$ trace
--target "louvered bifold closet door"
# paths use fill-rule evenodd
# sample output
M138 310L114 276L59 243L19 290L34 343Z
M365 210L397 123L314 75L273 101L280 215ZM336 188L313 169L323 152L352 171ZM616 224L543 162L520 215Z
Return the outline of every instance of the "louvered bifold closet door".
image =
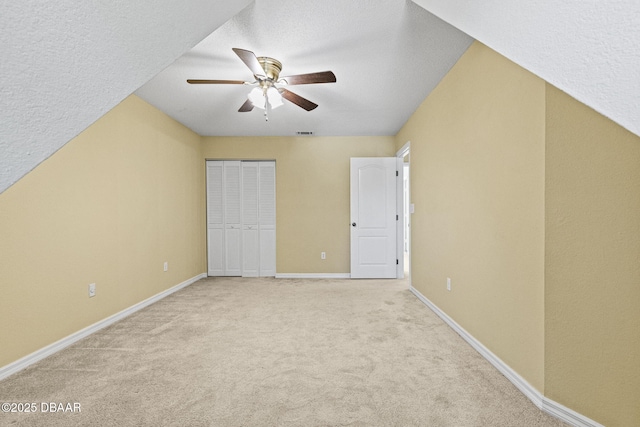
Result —
M224 240L225 250L225 276L241 276L242 272L241 202L241 161L224 161L224 210L225 232Z
M275 276L276 272L276 195L275 164L274 160L273 161L259 162L259 180L258 203L259 241L259 254L260 266L259 275L263 277L266 276Z
M258 208L258 195L259 187L258 162L246 161L242 163L242 239L243 249L242 253L243 259L242 277L258 277L260 261L259 254Z
M224 166L222 161L207 161L206 165L207 195L207 237L208 259L208 276L223 276L225 271L224 218L223 204L224 190L223 184Z

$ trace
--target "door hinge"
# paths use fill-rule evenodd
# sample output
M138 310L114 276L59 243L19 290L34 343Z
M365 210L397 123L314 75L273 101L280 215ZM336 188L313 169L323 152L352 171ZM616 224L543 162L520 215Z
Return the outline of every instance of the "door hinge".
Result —
M400 264L399 263L399 261L397 258L396 260L396 265Z
M400 176L399 175L399 171L396 171L396 177Z
M397 214L396 216L396 221L400 220L399 219L399 217Z

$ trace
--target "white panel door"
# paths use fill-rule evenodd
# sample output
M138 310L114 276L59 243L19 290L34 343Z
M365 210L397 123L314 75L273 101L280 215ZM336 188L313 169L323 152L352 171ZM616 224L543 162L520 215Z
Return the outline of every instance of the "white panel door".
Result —
M219 161L208 161L206 171L207 195L207 236L208 258L208 276L219 276L224 275L224 233L223 190L223 162Z
M351 158L351 165L351 278L396 278L397 266L396 250L397 246L396 235L397 228L396 205L396 182L397 158Z
M276 272L276 197L275 162L270 161L266 162L259 162L259 205L258 209L259 227L260 232L259 239L259 247L260 269L259 274L261 277L270 276L275 276Z
M225 276L242 276L242 252L241 219L241 161L224 161L224 210L225 232L224 236L225 252Z
M242 277L257 277L259 273L260 262L259 253L258 209L258 195L259 187L258 162L242 162L242 255L243 259L242 272Z

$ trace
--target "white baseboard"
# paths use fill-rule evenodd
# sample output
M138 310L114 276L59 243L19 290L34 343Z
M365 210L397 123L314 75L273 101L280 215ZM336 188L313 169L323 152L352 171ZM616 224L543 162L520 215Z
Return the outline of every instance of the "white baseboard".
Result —
M413 294L445 322L508 379L528 398L539 408L545 412L575 427L605 427L600 424L544 396L516 372L488 349L451 318L411 285L410 289Z
M350 279L350 273L277 273L275 277L279 279L280 278L293 278L316 279Z
M545 412L571 425L578 427L604 427L603 425L592 420L554 401L543 396L542 399L542 405L541 409Z
M34 352L18 360L0 368L0 380L5 378L63 349L88 336L142 309L160 300L173 293L186 287L203 278L207 277L205 272L168 289L134 305L87 327Z

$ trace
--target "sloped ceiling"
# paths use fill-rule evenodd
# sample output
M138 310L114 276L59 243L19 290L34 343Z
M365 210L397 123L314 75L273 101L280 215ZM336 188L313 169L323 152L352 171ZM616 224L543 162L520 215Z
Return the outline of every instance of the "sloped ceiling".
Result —
M135 92L142 98L201 135L275 135L294 136L299 131L312 131L314 135L395 135L417 107L446 74L473 41L470 37L408 0L297 0L257 0ZM289 86L288 89L318 104L318 108L308 112L286 101L284 105L270 112L268 122L263 118L264 110L256 108L250 112L239 113L238 109L246 100L251 87L239 85L188 85L186 79L224 79L254 81L252 73L232 51L234 47L253 51L258 56L271 56L283 63L282 76L332 70L337 78L337 83Z
M213 36L222 47L220 53L213 52L204 44L185 58L203 68L208 78L239 78L235 70L245 71L229 53L230 47L243 47L282 60L288 74L333 69L338 76L338 84L309 86L299 92L322 105L341 111L336 123L350 120L348 102L352 101L342 88L345 84L358 86L362 108L369 108L371 133L391 134L394 127L376 128L378 119L386 116L371 93L389 93L421 79L433 71L423 61L424 51L410 44L414 39L431 38L430 53L439 54L453 45L418 23L447 28L433 14L457 29L482 42L640 136L640 2L633 0L584 1L580 0L511 2L503 0L394 0L403 7L389 14L389 22L382 23L382 32L368 25L364 17L379 4L354 0L355 10L347 0L340 4L311 0L317 13L311 15L297 11L300 2L284 0L273 21L294 29L294 37L303 37L304 49L285 50L286 35L276 31L272 40L269 28L258 28L253 35L237 32L250 20L258 18L255 9L265 13L269 0L190 0L178 2L168 0L56 1L25 0L18 2L2 2L0 10L0 193L121 101L247 6L255 11L246 11L228 25L233 27ZM343 40L305 35L304 29L319 13L350 20L353 28L345 32ZM221 102L236 111L243 93L221 93L211 111L214 115ZM367 61L357 79L347 71L362 55ZM411 107L430 84L418 86L403 105ZM396 53L388 53L396 47L411 57L402 69ZM412 30L399 36L389 31L400 22ZM374 39L389 56L377 55L368 43ZM187 112L189 117L200 115L185 104L177 115ZM413 1L429 14L411 7ZM407 113L402 109L395 119ZM217 133L203 129L202 134ZM393 83L386 76L395 75Z
M494 0L481 1L471 0L412 0L417 4L483 43L634 133L640 136L640 0L603 0L595 1L573 0L554 1L542 0L516 1Z
M0 193L6 189L180 56L249 4L251 0L139 0L83 1L61 0L46 2L36 0L2 1L0 12Z

